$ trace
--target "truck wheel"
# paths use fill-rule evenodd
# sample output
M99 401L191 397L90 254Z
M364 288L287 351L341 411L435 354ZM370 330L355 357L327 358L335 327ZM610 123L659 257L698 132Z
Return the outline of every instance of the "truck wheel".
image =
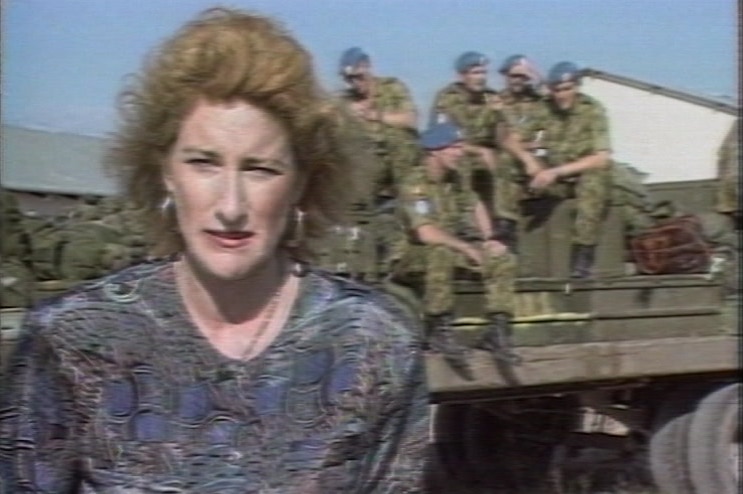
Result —
M689 467L696 492L700 494L733 494L740 491L739 466L741 446L741 434L739 418L740 412L740 384L735 383L716 390L701 401L691 418L689 434Z
M649 444L649 462L654 482L661 492L680 494L696 494L691 480L687 462L688 450L688 435L691 412L687 411L671 418L667 418L655 427Z
M464 441L464 420L468 405L460 404L443 404L438 406L434 415L433 427L434 431L433 444L434 464L437 471L435 476L437 480L441 480L447 483L465 484L469 483L471 476L464 459L465 454Z
M536 440L534 436L541 432L540 427L549 423L541 414L537 413L509 420L504 416L498 416L471 404L464 419L464 460L469 475L477 482L473 484L481 488L504 490L508 492L533 492L538 489L542 489L546 482L545 475L549 466L550 457L554 444L540 437ZM532 421L532 416L538 420Z
M655 483L662 492L685 494L698 494L694 488L688 463L689 449L689 429L692 416L697 405L701 399L709 393L709 386L687 386L682 390L660 395L660 402L656 409L652 423L652 433L648 446L648 458L652 476Z

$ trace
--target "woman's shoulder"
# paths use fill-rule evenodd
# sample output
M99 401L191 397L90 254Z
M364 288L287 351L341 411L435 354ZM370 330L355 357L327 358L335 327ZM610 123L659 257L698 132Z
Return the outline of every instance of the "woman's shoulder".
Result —
M128 267L94 280L85 281L62 293L40 300L26 312L25 323L46 332L53 332L58 330L60 324L68 323L77 320L91 320L91 314L97 315L92 319L98 319L98 316L110 319L111 313L107 309L112 311L121 306L122 302L135 302L145 281L154 278L168 266L169 260L157 260L145 262Z
M418 339L421 333L420 322L414 311L406 306L401 300L384 290L367 283L334 274L323 270L313 269L310 275L314 277L314 297L320 296L323 301L319 304L313 304L316 310L331 314L340 319L345 319L369 331L382 331L389 335L396 334L401 337Z

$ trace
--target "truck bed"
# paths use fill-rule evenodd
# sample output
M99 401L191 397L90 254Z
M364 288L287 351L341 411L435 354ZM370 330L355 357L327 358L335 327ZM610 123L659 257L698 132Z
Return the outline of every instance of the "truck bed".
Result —
M469 362L476 379L468 381L454 372L440 355L430 354L426 357L429 389L435 402L472 400L481 395L487 398L536 395L634 381L638 382L699 374L735 375L740 367L739 296L724 298L716 282L703 275L626 277L609 280L564 281L556 280L520 280L517 298L517 314L513 326L515 344L524 361L520 366L511 367L498 362L486 351L470 351ZM465 312L460 315L457 335L464 344L470 344L480 336L485 321L473 315L482 305L481 290L473 284L461 284L458 294L462 299L458 305Z
M490 399L499 396L523 396L562 392L569 389L593 386L611 386L613 382L638 381L692 374L734 374L739 367L740 338L736 335L720 335L696 337L664 338L554 345L535 347L521 347L517 350L524 360L520 366L506 368L496 364L492 356L485 351L473 351L469 360L475 379L470 381L461 379L439 355L426 355L429 388L434 402L451 401L468 401L487 394Z

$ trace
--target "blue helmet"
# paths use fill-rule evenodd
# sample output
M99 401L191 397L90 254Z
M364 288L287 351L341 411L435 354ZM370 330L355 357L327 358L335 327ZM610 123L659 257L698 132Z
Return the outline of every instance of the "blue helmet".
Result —
M526 60L526 56L519 54L515 54L517 55L512 55L505 59L499 68L499 73L504 74L508 73L513 67L522 63Z
M339 70L341 74L347 74L352 73L355 67L362 62L369 62L370 58L368 54L358 47L353 47L344 51L340 57Z
M579 81L582 75L582 71L576 63L564 61L553 66L550 70L547 77L547 84L554 85L566 82L575 82Z
M462 73L475 66L481 65L485 65L489 63L489 59L484 55L478 52L470 51L462 54L457 58L454 64L454 67L457 72Z
M419 142L422 147L427 150L434 150L444 148L462 140L463 136L461 131L457 126L452 123L447 121L435 122L430 125L428 129L423 132L420 137Z

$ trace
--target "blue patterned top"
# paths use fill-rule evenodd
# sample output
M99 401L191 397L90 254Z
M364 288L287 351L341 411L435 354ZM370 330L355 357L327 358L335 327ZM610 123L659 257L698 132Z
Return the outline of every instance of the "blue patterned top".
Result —
M25 320L22 337L4 379L0 401L0 475L7 493L158 493L239 494L420 493L428 430L427 393L425 386L420 329L387 295L363 285L311 269L301 280L299 296L284 329L266 350L250 361L233 360L218 352L191 322L176 288L171 260L132 267L76 289L32 309Z

